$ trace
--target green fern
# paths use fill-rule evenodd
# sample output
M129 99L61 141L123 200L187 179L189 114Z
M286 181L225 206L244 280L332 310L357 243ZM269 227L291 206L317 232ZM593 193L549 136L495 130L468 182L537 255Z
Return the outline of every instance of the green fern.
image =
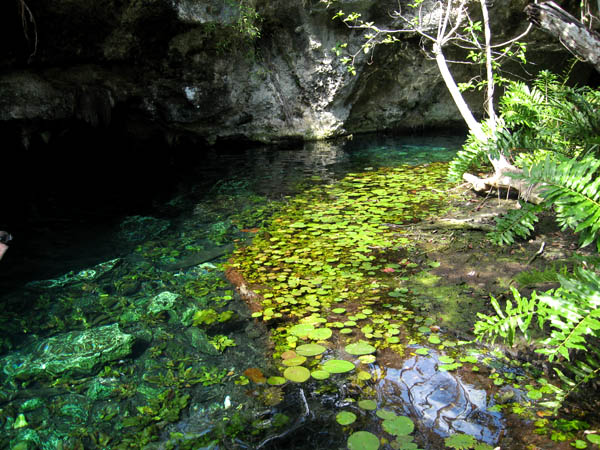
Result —
M553 329L549 338L543 341L545 347L536 351L548 356L550 363L559 355L569 360L569 350L587 350L586 341L587 336L600 336L600 277L590 270L579 268L576 273L577 277L569 278L558 276L562 287L554 293L550 293L539 297L539 301L545 306L546 316L544 320L548 321Z
M546 356L550 362L558 362L561 366L553 368L564 385L565 389L555 388L555 400L543 405L548 407L557 408L573 392L600 375L600 348L597 340L600 336L600 276L592 270L579 267L573 276L557 276L562 287L539 295L534 291L529 299L521 296L516 289L512 288L515 305L508 299L504 310L492 296L491 303L497 315L491 316L478 313L479 321L475 323L474 330L478 340L486 339L492 342L498 337L503 338L509 345L513 345L517 331L521 333L530 340L529 328L532 322L537 321L539 328L550 335L542 341L543 347L535 351ZM577 356L572 358L573 352L577 352Z
M590 157L580 161L572 159L563 159L557 164L548 157L542 162L535 164L515 177L527 179L531 184L541 184L541 195L547 205L552 205L556 213L556 219L562 229L570 228L580 234L580 246L585 246L596 240L600 228L600 178L595 176L600 166L600 160ZM597 239L597 246L600 251L600 241Z
M463 174L474 168L478 168L485 164L487 161L488 148L478 140L470 133L462 149L456 155L449 165L448 174L448 181L453 182L459 182L462 178Z
M496 229L488 234L488 238L496 245L510 245L514 243L516 235L522 238L528 237L534 229L534 223L538 221L537 214L543 210L543 206L527 203L520 201L521 209L514 209L509 211L503 216L495 218L496 222Z
M515 288L511 288L515 304L514 308L511 301L507 300L505 310L502 310L497 300L492 296L490 301L497 315L489 316L477 312L477 315L480 320L475 323L474 332L478 340L488 339L493 343L497 337L503 338L509 345L513 346L517 331L521 332L525 338L529 340L529 327L532 321L535 316L544 317L544 315L537 314L540 307L535 290L532 294L531 300L521 296Z

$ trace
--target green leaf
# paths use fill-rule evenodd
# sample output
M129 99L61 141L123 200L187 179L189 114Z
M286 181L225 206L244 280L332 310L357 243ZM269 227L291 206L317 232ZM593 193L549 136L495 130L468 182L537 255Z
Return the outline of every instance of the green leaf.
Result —
M342 411L336 415L336 419L337 423L343 426L346 426L351 424L355 422L357 417L354 413L347 411Z
M369 432L365 431L357 431L350 436L348 440L347 445L349 450L378 450L380 445L378 437L373 434Z
M382 428L387 432L395 436L400 436L407 435L413 432L414 428L414 424L412 420L408 417L404 416L399 416L384 420L382 424Z

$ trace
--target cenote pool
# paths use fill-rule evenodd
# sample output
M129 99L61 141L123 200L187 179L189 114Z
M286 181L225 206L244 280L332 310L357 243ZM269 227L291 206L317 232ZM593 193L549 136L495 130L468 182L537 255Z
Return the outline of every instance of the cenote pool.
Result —
M301 148L279 150L264 148L207 153L165 194L129 215L124 207L110 219L93 226L84 221L40 229L20 251L31 251L29 270L9 266L11 258L3 260L0 354L0 448L31 449L366 449L520 448L516 436L522 429L504 416L507 406L528 410L531 401L544 394L544 383L531 381L522 368L512 366L501 356L468 342L443 326L427 291L428 270L437 264L417 251L406 227L447 208L446 164L464 142L462 137L394 138L367 136L336 142L307 143ZM63 248L48 251L48 235Z

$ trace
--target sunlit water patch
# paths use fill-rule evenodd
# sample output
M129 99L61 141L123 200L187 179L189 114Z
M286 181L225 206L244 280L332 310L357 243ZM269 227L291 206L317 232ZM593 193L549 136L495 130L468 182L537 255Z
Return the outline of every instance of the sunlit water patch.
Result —
M452 372L439 370L440 363L437 352L432 351L426 356L412 356L405 360L401 368L385 368L383 379L378 384L378 390L387 407L399 406L418 421L426 429L445 437L455 433L464 433L473 436L478 440L492 444L496 443L503 428L501 413L487 411L494 404L485 390L464 382L459 375Z

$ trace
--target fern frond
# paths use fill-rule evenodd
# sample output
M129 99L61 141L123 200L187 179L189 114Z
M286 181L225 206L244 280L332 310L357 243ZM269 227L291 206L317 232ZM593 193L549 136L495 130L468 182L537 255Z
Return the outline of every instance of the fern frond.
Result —
M543 210L543 206L539 205L535 205L519 201L521 208L508 211L505 215L496 218L496 229L486 235L495 245L511 245L515 240L516 235L522 238L528 237L534 229L534 223L538 221L537 213Z
M502 337L509 345L513 345L517 329L529 340L529 335L528 330L532 320L539 310L539 303L535 291L533 292L530 300L521 296L515 288L511 288L515 304L514 308L511 301L507 300L504 312L498 302L492 295L490 301L497 314L494 316L488 316L481 313L476 313L479 319L474 326L474 332L478 341L486 338L493 343L498 336Z
M551 335L543 342L546 347L535 351L547 355L550 363L559 355L569 360L569 350L587 350L587 337L592 336L600 336L600 278L597 274L590 270L579 268L576 273L577 277L569 278L558 276L562 287L553 294L547 294L539 297L539 302L545 305L546 309L547 319L553 329Z
M600 166L600 160L588 157L580 161L572 159L562 159L558 164L547 157L544 161L533 165L517 177L526 179L532 184L541 184L541 194L546 203L554 206L557 220L562 229L570 228L579 233L581 246L587 246L596 239L600 229L600 178L595 176ZM600 239L597 243L600 250Z
M486 163L487 159L487 153L488 149L486 145L477 140L473 135L469 135L466 142L461 150L460 150L449 164L448 173L448 181L453 182L459 182L462 178L463 174L476 167L479 167Z

